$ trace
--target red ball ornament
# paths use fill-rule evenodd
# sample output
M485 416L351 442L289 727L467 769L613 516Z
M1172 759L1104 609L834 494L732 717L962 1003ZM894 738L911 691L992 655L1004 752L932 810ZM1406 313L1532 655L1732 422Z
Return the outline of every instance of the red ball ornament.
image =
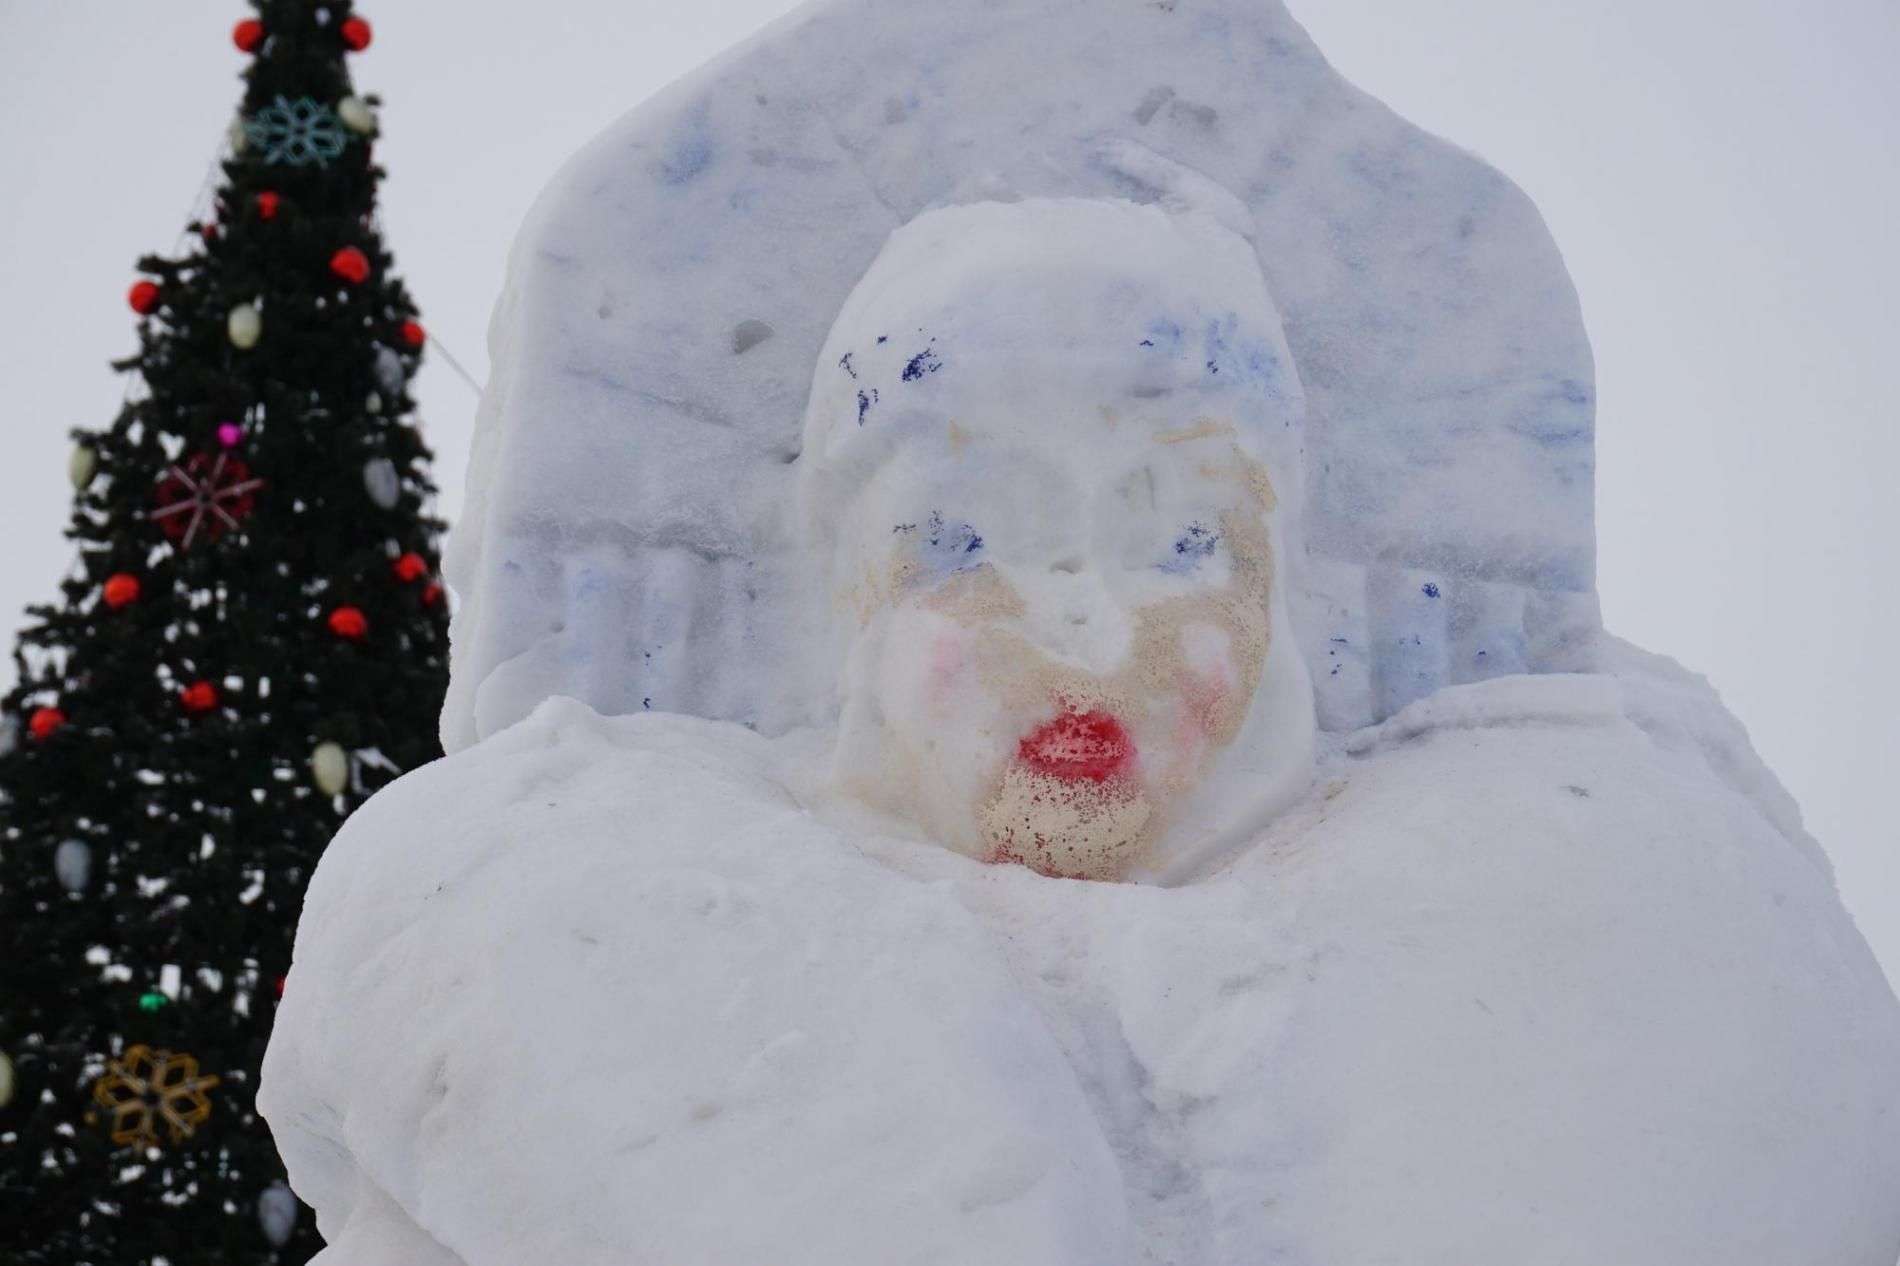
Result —
M219 706L220 698L218 690L214 684L206 680L200 680L181 690L179 697L180 706L188 713L198 715L210 712Z
M443 587L439 582L431 581L425 588L421 595L421 601L425 607L433 607L441 601L443 596Z
M201 237L207 244L217 241L221 232L215 223L205 223L200 225L198 230Z
M352 16L344 21L338 29L343 43L347 49L353 52L361 52L371 44L373 33L370 23L366 19L356 16Z
M265 190L255 194L254 203L259 219L265 221L269 221L275 218L279 210L281 199L279 194L273 191Z
M336 636L351 640L362 640L367 637L368 627L367 618L359 608L347 605L338 607L331 611L327 619L328 628Z
M160 286L149 280L142 280L133 284L128 293L128 301L132 309L140 315L148 315L158 308L160 296Z
M412 349L420 349L426 341L426 330L420 323L413 320L403 322L401 327L400 334L405 345Z
M29 733L33 739L43 741L51 736L67 723L67 715L56 706L42 706L34 711L29 718Z
M330 259L330 271L338 278L351 284L362 284L370 275L370 263L363 251L353 246L347 246L336 251Z
M412 583L425 577L429 570L427 561L418 553L408 552L393 561L393 571L397 579L403 583Z
M274 987L274 991L277 998L282 999L284 996L287 983L287 977L281 975L275 978Z
M141 593L140 581L135 575L121 572L111 576L103 583L102 596L106 606L114 610L120 609L138 600Z
M248 53L255 52L264 40L265 28L261 20L254 18L247 18L236 23L232 32L233 43L239 50Z

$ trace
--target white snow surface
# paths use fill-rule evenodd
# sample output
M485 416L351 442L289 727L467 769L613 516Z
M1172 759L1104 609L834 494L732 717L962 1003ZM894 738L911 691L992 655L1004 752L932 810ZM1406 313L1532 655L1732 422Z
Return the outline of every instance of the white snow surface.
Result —
M605 718L569 699L385 789L347 824L313 879L260 1096L300 1194L318 1208L327 1266L594 1266L1225 1263L1602 1266L1891 1266L1900 1244L1900 1012L1812 849L1762 810L1773 781L1722 746L1727 717L1705 686L1670 666L1605 644L1616 673L1513 677L1457 687L1331 747L1310 795L1211 880L1175 888L1048 879L882 831L847 806L801 795L804 755L733 725L672 716Z

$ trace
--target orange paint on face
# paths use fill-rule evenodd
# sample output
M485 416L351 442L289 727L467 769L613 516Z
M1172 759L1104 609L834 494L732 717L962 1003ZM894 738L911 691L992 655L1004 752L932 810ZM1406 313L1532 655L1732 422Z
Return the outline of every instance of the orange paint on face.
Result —
M1222 677L1202 675L1190 672L1182 674L1180 688L1183 724L1189 738L1198 746L1204 746L1224 729L1230 709L1231 684Z
M1021 865L1048 877L1097 880L1117 879L1142 846L1153 810L1136 778L1110 775L1098 781L1089 776L1067 777L1032 770L1026 762L1014 761L1006 771L994 796L982 807L981 814L988 845L983 857L989 862ZM1069 775L1079 772L1074 761L1062 761L1057 767ZM1066 755L1072 735L1059 737Z

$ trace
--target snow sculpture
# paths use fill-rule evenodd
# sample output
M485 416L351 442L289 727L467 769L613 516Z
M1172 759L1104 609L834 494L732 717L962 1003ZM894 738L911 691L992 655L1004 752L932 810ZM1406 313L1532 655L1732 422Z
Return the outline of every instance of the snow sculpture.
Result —
M1183 873L1218 845L1246 839L1306 783L1314 738L1310 680L1291 638L1277 560L1297 555L1276 487L1298 487L1301 389L1250 244L1202 216L1181 217L1123 202L1036 200L1012 205L981 203L927 213L897 232L847 301L820 357L802 446L807 550L831 566L812 591L832 595L843 636L821 644L814 677L847 663L836 768L840 783L971 856L1025 863L1046 874L1094 878Z
M1494 171L1407 126L1339 80L1274 0L823 0L640 109L574 162L535 211L514 256L451 574L461 594L444 759L389 786L347 823L312 880L258 1100L330 1246L317 1266L1011 1263L1057 1266L1548 1262L1556 1266L1890 1266L1900 1249L1900 1008L1836 896L1824 854L1705 683L1602 632L1593 593L1591 368L1573 291L1534 209Z

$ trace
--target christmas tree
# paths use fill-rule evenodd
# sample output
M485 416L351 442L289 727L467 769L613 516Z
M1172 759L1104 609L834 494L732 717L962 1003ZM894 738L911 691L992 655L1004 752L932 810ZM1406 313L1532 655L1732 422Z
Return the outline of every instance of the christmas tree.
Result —
M109 429L78 433L70 473L77 492L70 529L79 556L58 603L31 610L0 748L0 1263L84 1266L304 1263L321 1243L295 1199L253 1098L306 880L341 819L384 780L437 756L436 719L447 680L446 602L434 575L439 524L427 516L429 454L410 421L409 382L426 339L376 226L376 99L354 96L346 61L372 34L347 0L260 0L232 36L250 60L214 207L180 258L144 258L129 300L140 319L132 392Z

